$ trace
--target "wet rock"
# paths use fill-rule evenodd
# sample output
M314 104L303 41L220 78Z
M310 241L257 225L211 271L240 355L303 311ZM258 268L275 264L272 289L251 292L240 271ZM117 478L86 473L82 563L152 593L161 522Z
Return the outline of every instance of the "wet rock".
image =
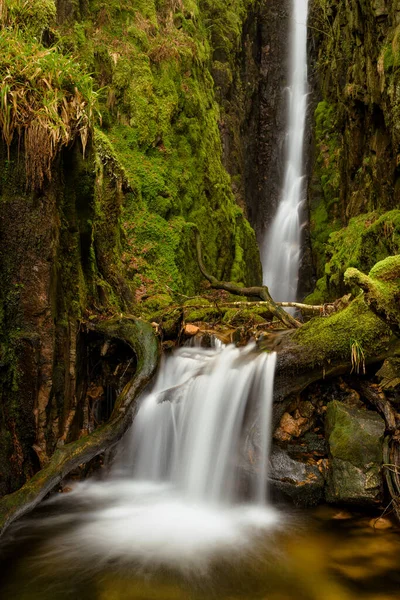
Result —
M291 442L287 447L288 454L296 458L300 454L310 454L314 457L326 457L328 454L327 444L324 435L310 431L308 431L296 442Z
M375 519L371 519L369 522L369 526L373 528L374 529L381 530L385 530L393 528L393 523L388 518L380 517L382 518Z
M322 500L325 481L317 465L304 463L290 458L286 451L280 448L274 448L271 455L270 464L271 462L269 477L273 495L279 498L290 500L297 506L313 506L319 504Z
M284 413L281 419L280 424L274 434L274 438L278 441L285 442L289 441L293 438L299 438L313 426L314 422L313 417L315 409L311 402L306 401L299 403L299 407L294 410L292 415L287 412Z
M343 510L334 514L332 517L333 520L348 520L353 518L353 516L350 512Z
M326 498L328 502L338 502L372 504L381 501L382 489L381 466L382 462L382 447L385 425L381 417L375 412L354 408L337 401L333 401L328 406L326 417L326 431L329 448L330 458L327 493Z
M184 335L188 337L193 337L196 335L197 335L200 330L201 329L197 326L192 324L186 324L184 328Z

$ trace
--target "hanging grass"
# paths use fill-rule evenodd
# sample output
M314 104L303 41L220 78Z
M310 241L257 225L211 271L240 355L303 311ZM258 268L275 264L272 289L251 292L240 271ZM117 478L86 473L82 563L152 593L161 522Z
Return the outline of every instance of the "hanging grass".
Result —
M17 138L19 144L23 143L25 151L27 185L28 189L41 189L46 178L50 181L52 163L61 148L80 138L84 154L92 126L96 102L96 94L93 90L91 76L84 73L72 57L62 55L54 48L44 48L36 39L26 39L21 32L3 27L0 31L0 130L9 152L12 143Z

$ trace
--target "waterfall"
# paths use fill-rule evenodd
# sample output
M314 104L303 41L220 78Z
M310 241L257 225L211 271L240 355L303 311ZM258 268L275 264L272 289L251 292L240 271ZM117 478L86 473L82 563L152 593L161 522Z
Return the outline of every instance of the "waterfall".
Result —
M137 480L170 483L190 500L223 504L233 504L236 493L238 456L246 410L258 410L260 423L260 456L258 473L253 492L253 500L265 504L267 496L267 477L273 395L273 384L276 355L263 353L254 356L254 345L249 345L244 349L228 346L208 350L196 347L181 349L166 360L160 371L154 388L144 400L126 441L127 448L121 466Z
M263 255L264 284L268 286L272 297L278 301L296 301L301 244L301 209L305 196L305 178L303 160L303 152L308 92L307 77L307 28L308 0L292 0L293 4L291 29L290 70L288 93L288 123L285 148L286 152L284 181L281 199L276 213L265 239Z
M102 480L88 480L74 485L71 493L55 495L47 504L59 503L59 513L37 521L39 529L57 526L59 534L51 538L42 560L47 562L50 556L89 569L136 564L139 569L152 569L164 566L197 573L202 572L219 556L240 556L251 551L257 539L280 525L279 513L269 505L267 488L274 376L276 354L256 353L254 343L242 348L215 344L213 348L205 349L196 344L182 348L163 360L154 387L141 398L139 410L131 428L121 442L112 471ZM245 456L245 438L256 420L259 432L252 446L250 458Z

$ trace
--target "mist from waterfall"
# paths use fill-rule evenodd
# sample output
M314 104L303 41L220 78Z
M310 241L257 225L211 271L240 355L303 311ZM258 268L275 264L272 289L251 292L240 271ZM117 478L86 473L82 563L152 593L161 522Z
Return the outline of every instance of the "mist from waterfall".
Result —
M308 92L307 75L307 30L308 0L292 0L290 59L289 87L287 88L288 102L288 123L285 144L285 170L282 194L276 214L266 234L262 255L264 285L268 286L272 297L277 301L295 301L297 294L301 246L301 210L305 197L305 179L303 154Z

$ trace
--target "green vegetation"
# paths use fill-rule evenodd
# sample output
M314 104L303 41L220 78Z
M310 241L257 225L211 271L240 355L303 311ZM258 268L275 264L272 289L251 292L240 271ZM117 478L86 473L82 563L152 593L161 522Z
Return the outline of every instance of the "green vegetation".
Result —
M315 123L314 136L318 152L314 168L314 173L310 211L310 231L314 261L318 275L322 273L326 259L325 251L327 242L331 233L341 227L341 221L339 211L339 197L340 175L339 169L340 153L340 144L337 129L337 117L334 106L325 101L321 101L314 112Z
M352 218L347 226L331 234L325 246L327 261L324 267L325 272L322 278L318 281L316 289L307 299L308 304L316 304L331 301L349 292L357 295L357 290L344 282L344 272L351 267L355 267L365 272L369 272L375 264L388 256L398 254L400 250L400 210L393 210L380 215L377 211Z
M21 136L25 151L28 187L39 190L51 176L52 164L62 148L80 136L84 152L93 130L94 115L98 112L100 125L95 134L97 186L95 214L100 224L93 223L93 232L104 230L104 210L111 205L102 195L107 195L108 182L100 181L103 163L107 176L123 192L114 211L112 236L105 251L112 259L119 274L135 290L136 300L166 291L166 285L184 293L195 293L202 282L192 252L191 222L196 223L202 233L206 259L212 271L221 277L250 284L260 282L260 265L254 233L236 203L228 175L222 163L222 149L219 131L220 110L215 98L212 71L213 53L218 52L222 61L232 68L240 45L242 24L251 1L236 0L231 7L222 2L171 1L91 2L90 11L71 8L61 26L55 24L55 6L53 0L37 0L33 3L7 0L2 18L0 73L2 77L0 126L8 148ZM117 296L121 290L108 280Z
M92 74L101 91L99 101L103 127L102 136L108 140L114 164L118 164L126 177L130 190L121 208L121 224L123 232L123 259L126 277L133 282L138 299L167 291L167 286L184 293L194 294L202 282L191 249L193 242L189 223L194 222L201 231L210 268L217 276L255 284L261 276L254 234L235 201L229 177L222 163L222 150L218 126L220 110L215 98L211 70L214 47L224 54L224 60L233 62L239 48L242 22L251 3L237 0L232 7L224 3L188 2L94 2L89 15L82 15L72 29L70 21L60 28L58 46L65 51L74 51Z
M388 350L391 334L389 327L385 324L375 315L371 311L365 303L362 297L353 301L347 308L324 319L317 317L308 322L294 334L293 338L299 346L312 350L315 365L324 364L324 360L328 355L330 361L351 363L352 357L352 347L350 343L350 339L362 349L366 363L371 358L383 354Z
M33 38L17 28L13 29L2 27L0 38L0 129L10 157L10 148L15 136L19 137L18 144L24 144L26 167L27 187L34 189L42 188L46 178L50 180L53 161L62 148L71 143L76 137L80 137L84 153L92 124L96 99L96 95L93 91L91 77L83 73L79 64L70 57L64 56L54 48L45 48Z
M389 255L399 252L399 184L400 100L399 91L400 77L400 27L398 23L396 2L388 3L383 11L381 3L349 3L344 0L318 0L311 5L310 24L315 45L318 49L317 69L321 100L315 111L315 146L316 150L310 189L311 207L311 241L318 282L314 293L306 299L311 303L330 301L351 290L342 278L347 267L355 267L367 273L374 264Z

